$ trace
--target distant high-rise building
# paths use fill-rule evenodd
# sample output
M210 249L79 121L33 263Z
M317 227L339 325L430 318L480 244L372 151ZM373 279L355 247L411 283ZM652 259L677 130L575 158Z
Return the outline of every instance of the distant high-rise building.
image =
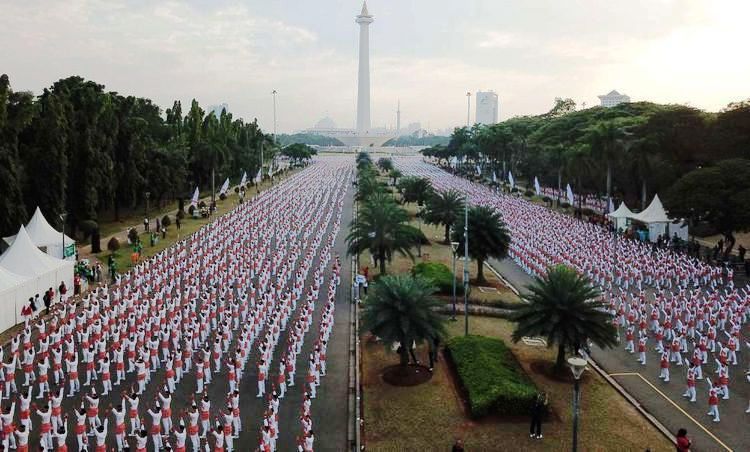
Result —
M494 124L498 122L498 95L493 91L480 91L476 93L475 102L476 106L475 123L488 125L489 124Z
M397 137L401 130L401 116L400 103L400 99L398 102L397 112L397 118L396 131Z
M605 95L599 95L598 97L600 100L602 106L607 108L615 106L622 103L628 103L631 101L630 97L624 94L620 94L617 90L613 90Z

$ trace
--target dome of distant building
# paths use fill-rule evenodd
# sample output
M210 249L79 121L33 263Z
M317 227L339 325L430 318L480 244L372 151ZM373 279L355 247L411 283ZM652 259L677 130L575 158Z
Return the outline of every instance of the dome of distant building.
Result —
M329 117L324 117L324 118L320 120L315 124L314 128L317 129L335 129L336 125L334 121Z

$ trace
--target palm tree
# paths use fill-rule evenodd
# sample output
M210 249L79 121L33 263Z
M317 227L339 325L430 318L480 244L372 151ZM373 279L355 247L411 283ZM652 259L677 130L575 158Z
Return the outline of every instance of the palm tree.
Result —
M382 171L386 173L394 168L392 160L390 158L382 157L377 160L377 165Z
M405 274L404 275L386 276L379 279L365 300L363 318L363 328L380 338L388 349L398 342L401 346L399 349L400 363L404 369L408 364L408 352L413 343L419 344L425 341L430 341L446 336L445 318L434 309L443 304L433 296L437 289L426 279Z
M464 198L457 190L448 190L439 192L433 194L427 201L426 207L422 214L427 223L445 226L445 231L444 242L447 244L450 240L450 228L462 214L464 207Z
M500 214L495 209L485 206L474 206L468 210L468 227L469 245L468 254L477 261L477 282L481 284L486 282L483 271L484 262L490 258L500 259L506 256L510 243L510 234L501 218ZM454 241L459 242L459 250L464 249L464 228L459 224L453 231L452 237ZM462 215L459 221L464 222L466 218Z
M386 261L390 262L395 252L413 259L411 248L426 239L424 234L418 229L408 224L408 213L395 202L388 194L376 192L369 197L363 205L359 212L357 221L352 223L350 232L347 237L348 247L348 254L354 255L368 249L380 268L380 274L386 274Z
M600 293L587 278L580 275L568 267L561 265L549 268L545 276L536 278L527 288L531 294L527 297L527 302L514 307L510 319L518 323L512 337L513 342L519 342L523 337L534 336L545 337L549 347L556 345L558 349L555 367L559 371L564 369L566 351L574 352L589 341L600 347L611 347L616 345L616 333L605 303L599 300Z
M388 173L388 177L392 179L393 183L394 187L397 183L397 180L404 175L403 174L400 170L394 168Z
M428 179L421 177L410 176L408 177L403 177L399 183L399 190L402 194L402 198L404 203L416 202L420 208L431 195L433 191L432 184Z

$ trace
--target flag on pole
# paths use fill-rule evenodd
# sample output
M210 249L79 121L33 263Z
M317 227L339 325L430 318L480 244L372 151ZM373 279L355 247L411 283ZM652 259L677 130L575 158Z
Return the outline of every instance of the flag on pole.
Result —
M477 175L481 175L481 171L479 165L476 165L476 169Z
M609 200L608 209L608 213L614 212L615 208L614 209L614 204L612 199L610 196Z
M227 177L225 181L221 187L219 193L222 194L226 194L229 188L229 178Z
M574 205L574 195L571 187L570 184L567 184L566 190L567 194L567 197L569 204Z
M247 173L245 172L244 171L239 185L244 187L247 181Z
M535 175L534 183L535 191L537 196L540 196L541 194L541 188L537 177Z
M513 177L512 172L509 171L508 178L510 184L511 190L515 187L515 182Z
M197 206L199 201L199 190L197 186L196 188L193 195L191 199L191 205L193 206Z
M260 183L262 179L262 174L260 169L259 169L255 178L254 177L254 182L256 183Z
M492 176L492 181L496 183L497 181L496 173L497 172L493 171Z

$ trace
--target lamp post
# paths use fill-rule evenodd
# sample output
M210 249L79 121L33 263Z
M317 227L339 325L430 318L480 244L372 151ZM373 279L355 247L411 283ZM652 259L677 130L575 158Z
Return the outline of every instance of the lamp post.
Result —
M573 412L573 440L572 451L577 452L578 416L580 392L580 378L583 372L586 369L587 361L584 359L578 356L567 359L575 380L574 385Z
M149 213L149 201L151 193L148 191L146 191L145 194L145 198L146 202L145 207L145 215L146 219L148 219Z
M467 128L471 127L470 122L470 104L471 92L467 92L466 94L467 98Z
M416 214L418 225L419 231L422 232L421 226L422 222L421 221L421 217L422 211L418 210ZM422 257L421 250L421 237L419 237L417 243L418 257L420 258Z
M277 90L274 89L272 92L273 98L273 136L274 146L276 143L276 133L277 121L276 104L276 100Z
M65 227L67 215L68 215L67 212L62 212L59 216L61 220L62 226L62 259L66 259L65 250Z
M457 251L459 246L459 242L452 241L451 244L453 263L452 261L453 267L452 294L452 313L451 320L456 321L456 275L456 265Z
M464 299L465 321L465 336L468 336L469 325L468 324L468 302L469 280L468 246L468 195L465 204L465 214L464 237L464 273L463 271L464 279L463 283L464 285Z

